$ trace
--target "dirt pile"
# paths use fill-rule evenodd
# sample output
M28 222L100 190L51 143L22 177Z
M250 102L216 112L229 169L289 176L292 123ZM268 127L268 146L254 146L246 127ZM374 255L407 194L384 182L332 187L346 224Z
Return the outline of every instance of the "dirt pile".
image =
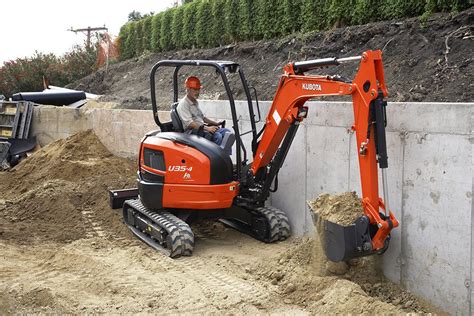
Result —
M388 101L472 102L474 95L472 76L474 72L473 53L473 28L474 7L457 14L434 14L424 23L418 17L405 20L378 22L365 25L334 29L325 32L306 34L298 34L270 41L248 42L210 49L197 49L151 54L109 66L107 73L103 69L70 85L71 88L80 89L103 95L102 100L118 102L122 108L150 108L149 71L156 62L165 59L189 59L232 60L241 64L250 84L256 87L260 100L271 100L274 95L283 66L288 62L328 57L343 57L359 55L366 50L382 49L386 81L389 93ZM225 97L221 84L214 71L204 72L194 72L184 66L180 84L184 83L184 76L189 73L200 75L204 86L201 98L219 99ZM158 106L168 111L172 100L171 72L164 72L156 76ZM357 64L346 64L319 70L321 74L338 74L352 78ZM237 99L243 99L244 93L236 79L230 81Z
M380 268L382 264L381 257L374 256L355 259L345 262L334 262L328 261L321 246L320 238L298 240L294 241L293 247L281 255L274 265L266 263L257 269L257 273L263 277L271 279L273 284L278 284L286 302L305 306L311 313L320 314L349 312L356 314L367 313L371 314L408 312L425 313L433 311L433 307L404 290L399 286L385 278ZM317 199L307 202L312 210L319 214L319 219L324 219L343 225L351 225L356 218L364 214L360 199L354 191L337 195L321 194Z
M269 278L272 283L278 286L285 303L303 306L313 314L333 314L346 313L361 314L366 313L370 314L403 313L407 312L424 313L433 312L442 313L428 303L418 298L387 279L383 275L377 268L381 266L378 257L370 257L355 259L345 263L333 263L327 261L320 246L319 241L309 239L293 240L293 245L274 262L261 264L254 272L261 278Z
M134 182L134 162L115 157L102 145L93 132L87 131L52 143L30 156L9 172L0 173L0 189L2 196L0 203L0 215L11 223L0 226L2 238L22 243L40 242L46 240L51 241L68 242L95 234L115 236L124 234L119 214L111 212L107 202L107 189L131 186ZM89 225L99 227L91 233Z
M364 212L360 198L358 198L356 192L347 192L339 195L321 194L314 200L308 202L308 204L315 213L323 219L342 225L349 225L353 224L355 220L364 214Z

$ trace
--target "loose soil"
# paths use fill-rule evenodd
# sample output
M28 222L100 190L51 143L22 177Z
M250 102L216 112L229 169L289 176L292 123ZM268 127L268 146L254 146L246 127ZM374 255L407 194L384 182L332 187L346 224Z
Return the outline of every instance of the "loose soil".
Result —
M328 57L343 57L359 55L366 50L383 50L385 77L389 92L388 101L473 102L474 84L472 80L474 72L473 54L474 50L474 6L458 14L434 14L424 23L418 18L380 22L359 26L333 29L325 32L305 34L298 34L270 41L246 42L210 49L196 49L145 55L141 57L111 65L106 73L103 69L70 85L69 87L103 95L102 101L112 101L118 103L115 107L144 109L151 106L150 96L149 73L152 66L157 62L164 59L187 59L232 60L242 65L248 82L257 88L260 101L273 99L283 66L289 62ZM198 71L183 67L179 85L182 86L186 75L199 75L203 83L201 99L227 99L219 78L214 71ZM172 75L170 71L166 71L156 76L158 108L168 111L172 101ZM357 64L346 64L335 67L320 69L320 74L339 74L352 79L357 67ZM237 85L237 79L235 74L231 79L231 85L236 99L244 99L244 94L241 85ZM349 100L341 97L337 100Z
M364 214L362 204L360 199L355 192L348 192L338 195L320 194L317 199L308 202L308 204L313 211L324 219L344 226L353 224L355 220Z
M202 222L192 226L196 236L196 248L192 257L173 260L162 255L135 238L122 223L120 211L112 210L108 204L108 189L134 186L135 162L110 155L91 130L52 143L31 155L10 171L0 173L0 298L0 314L53 313L127 313L250 314L277 313L294 314L373 313L442 312L387 280L375 269L378 265L376 257L355 260L336 266L326 262L316 240L296 238L274 244L264 244L215 222Z

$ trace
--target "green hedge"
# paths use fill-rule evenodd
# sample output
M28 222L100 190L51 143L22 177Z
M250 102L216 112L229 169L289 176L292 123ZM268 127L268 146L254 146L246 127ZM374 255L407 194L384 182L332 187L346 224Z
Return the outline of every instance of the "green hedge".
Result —
M196 47L203 48L219 46L239 41L275 38L297 32L319 31L336 27L361 24L377 21L417 16L425 17L434 12L456 12L472 6L471 0L195 0L177 8L173 8L138 21L129 22L122 27L120 32L121 44L121 58L126 59L139 56L146 51L154 52Z

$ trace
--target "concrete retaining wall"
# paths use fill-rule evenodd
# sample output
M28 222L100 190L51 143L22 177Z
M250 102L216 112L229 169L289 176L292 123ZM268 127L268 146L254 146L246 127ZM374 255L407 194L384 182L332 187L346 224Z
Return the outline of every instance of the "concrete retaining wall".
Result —
M453 314L467 315L471 313L473 269L474 237L472 230L474 220L473 211L473 138L474 103L462 104L430 103L389 103L387 137L389 156L389 183L391 208L400 222L400 227L393 231L391 245L384 257L384 273L391 279ZM295 235L312 234L314 230L306 202L324 192L335 193L354 190L360 194L359 173L356 151L355 136L350 130L353 120L352 103L336 102L310 102L310 111L307 120L300 126L285 163L279 175L279 191L272 195L272 204L288 212ZM139 141L145 132L157 128L150 111L97 109L83 110L49 107L36 108L34 113L33 132L43 145L53 140L71 135L80 130L93 129L103 143L116 155L132 157L137 153ZM226 101L201 101L203 110L210 117L221 119L230 119L230 112ZM243 103L238 101L239 126L241 132L249 131L249 123ZM261 102L261 108L265 114L271 102ZM169 113L160 113L160 119L169 120ZM250 153L248 135L244 140Z

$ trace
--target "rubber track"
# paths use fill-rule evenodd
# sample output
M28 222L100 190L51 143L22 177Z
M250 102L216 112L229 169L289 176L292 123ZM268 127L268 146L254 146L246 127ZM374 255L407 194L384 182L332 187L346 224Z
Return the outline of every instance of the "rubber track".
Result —
M284 240L291 236L291 230L288 217L287 216L284 211L281 210L271 206L269 206L266 208L271 210L275 213L278 218L280 222L280 240Z
M169 250L169 257L176 258L182 256L191 256L194 248L194 235L188 224L174 215L168 212L159 212L159 213L151 211L144 207L140 201L138 199L134 200L127 200L125 203L140 213L146 216L147 218L166 231L168 235L166 239L167 243L165 249Z
M276 208L269 206L264 206L266 207L261 207L255 210L265 216L269 224L270 232L269 237L267 242L271 242L270 243L287 239L291 234L289 222L288 218L284 212Z
M194 248L194 235L189 225L185 222L179 218L172 214L168 212L161 212L163 213L158 213L168 220L174 223L178 228L181 236L183 248L181 256L191 256Z

